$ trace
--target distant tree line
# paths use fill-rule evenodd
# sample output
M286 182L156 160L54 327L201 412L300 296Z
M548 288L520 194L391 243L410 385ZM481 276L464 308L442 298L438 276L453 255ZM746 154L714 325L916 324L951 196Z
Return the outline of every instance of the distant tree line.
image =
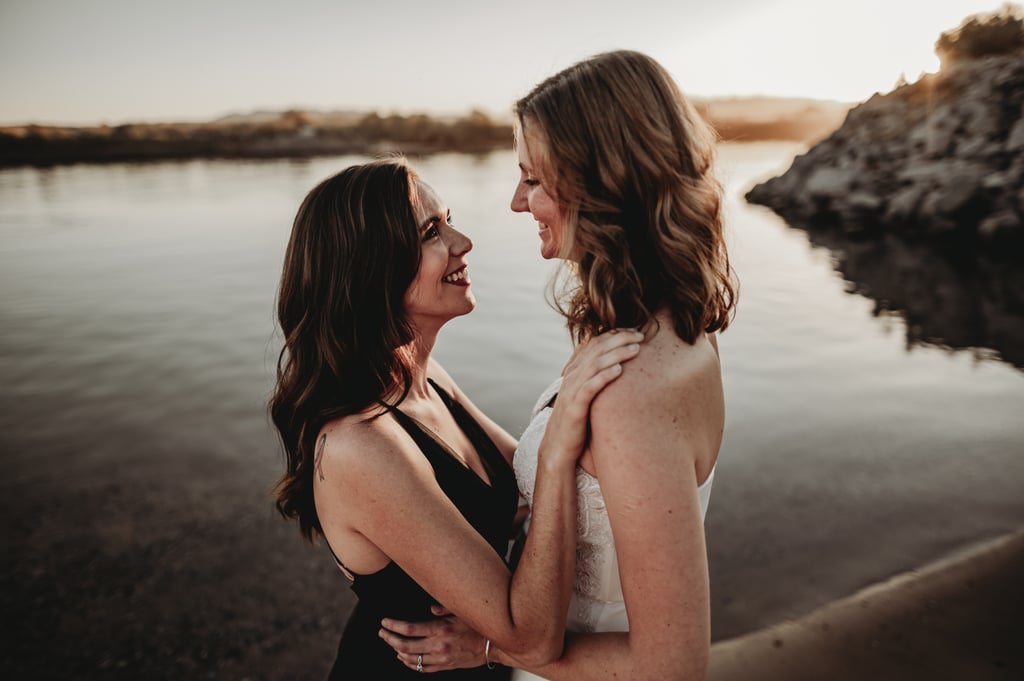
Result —
M493 121L484 112L474 111L463 117L447 120L419 114L406 116L370 113L354 120L349 116L336 117L291 109L271 119L254 122L132 124L75 128L33 125L0 128L0 166L41 165L80 162L109 162L198 158L264 158L297 157L355 153L382 153L398 151L412 155L449 151L479 153L512 146L512 124Z
M83 127L29 125L0 128L0 167L27 165L45 166L81 162L123 162L201 158L246 159L304 157L349 154L373 155L399 152L414 156L442 152L484 153L513 147L513 132L511 122L493 120L485 112L473 111L461 117L443 118L423 114L333 113L293 109L284 112L231 117L207 123L162 123ZM847 107L811 105L765 116L762 103L757 98L719 110L697 101L698 108L726 141L789 140L814 141L833 131L840 123Z

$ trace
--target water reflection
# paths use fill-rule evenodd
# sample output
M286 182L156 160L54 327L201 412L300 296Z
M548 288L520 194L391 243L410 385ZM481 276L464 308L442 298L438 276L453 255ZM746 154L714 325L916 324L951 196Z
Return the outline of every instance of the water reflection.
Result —
M0 480L0 513L8 520L0 569L5 578L0 607L21 625L9 647L25 667L46 659L54 677L77 678L100 656L128 661L121 678L265 678L267 669L288 669L295 679L321 676L350 606L343 578L323 551L310 551L272 509L268 490L280 472L280 451L265 412L279 340L273 336L273 302L291 221L308 189L361 156L255 163L212 161L0 170ZM746 205L738 189L791 162L796 145L722 145L721 154L735 264L743 285L739 315L721 340L729 419L707 529L714 638L725 638L802 613L870 583L923 564L959 546L1021 527L1022 519L1024 373L999 362L968 362L962 353L903 352L901 340L865 318L868 299L846 295L820 250L808 258L807 240L765 208ZM533 221L506 208L518 174L512 150L482 158L442 154L415 163L472 235L477 311L445 327L437 356L481 408L517 435L537 395L561 368L570 347L562 321L542 300L552 264L538 257ZM909 310L912 338L942 338L945 345L972 347L999 335L1021 309L1019 291L990 273L972 274L903 246L829 242L815 236L816 244L835 248L853 288L878 297L882 322L903 326L882 310ZM933 329L931 308L946 312L953 331ZM302 638L301 661L278 643ZM1021 365L1019 341L1000 351Z
M941 252L926 244L908 242L891 235L873 239L853 239L841 233L809 229L808 233L812 244L830 249L834 267L850 284L848 291L875 300L874 314L881 317L895 313L906 319L907 347L932 346L971 351L980 357L998 357L1020 369L1024 369L1024 272L1010 263L996 261L972 254Z

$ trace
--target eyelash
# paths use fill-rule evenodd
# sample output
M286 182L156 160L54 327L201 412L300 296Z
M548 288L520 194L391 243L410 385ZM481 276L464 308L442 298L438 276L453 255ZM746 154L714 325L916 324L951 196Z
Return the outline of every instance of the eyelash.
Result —
M523 180L523 183L527 186L532 187L540 185L540 180L528 178Z
M440 231L437 225L440 220L436 220L431 225L423 234L423 241L426 242L440 237ZM454 222L451 214L448 214L445 219L446 224L450 227L454 226Z

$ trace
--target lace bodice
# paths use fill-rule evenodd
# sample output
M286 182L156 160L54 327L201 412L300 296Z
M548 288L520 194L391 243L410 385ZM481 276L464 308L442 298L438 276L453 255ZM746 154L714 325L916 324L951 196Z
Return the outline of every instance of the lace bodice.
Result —
M617 559L610 522L598 479L581 468L577 468L576 484L578 497L576 563L573 600L570 611L570 628L578 631L627 630ZM542 393L533 410L531 421L521 436L514 460L514 468L520 491L531 506L537 472L539 447L552 410L548 405L561 387L560 377ZM699 488L702 515L706 515L714 472ZM602 617L614 612L615 616Z

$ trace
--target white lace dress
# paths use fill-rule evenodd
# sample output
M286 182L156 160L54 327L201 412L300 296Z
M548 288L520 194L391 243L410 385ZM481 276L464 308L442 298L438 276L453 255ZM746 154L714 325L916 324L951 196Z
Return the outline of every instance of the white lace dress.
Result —
M629 627L619 575L617 558L610 523L598 479L578 467L577 475L578 511L575 579L568 614L567 629L576 632L615 631L628 631ZM538 464L538 451L551 411L549 403L561 387L560 377L542 393L533 410L531 421L521 436L514 460L514 467L519 489L531 505ZM713 469L706 481L698 488L702 516L706 516L714 474ZM541 678L521 670L515 670L512 676L513 681L529 681Z

